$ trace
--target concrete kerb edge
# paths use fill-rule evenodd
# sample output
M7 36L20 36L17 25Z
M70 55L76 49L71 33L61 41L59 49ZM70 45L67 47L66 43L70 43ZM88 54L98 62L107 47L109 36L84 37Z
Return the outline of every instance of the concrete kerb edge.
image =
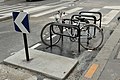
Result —
M101 56L99 55L102 52L102 50L105 50L105 49L101 49L100 52L98 53L98 55L96 56L96 58L94 58L93 62L89 66L86 71L84 72L83 76L81 77L82 80L98 80L101 74L102 71L104 70L106 64L106 65L109 59L109 57L108 57L104 59L104 63L100 61L103 61L103 59L101 58L100 59L97 59L97 56ZM93 74L92 78L89 79L86 79L84 76L85 74L88 70L90 68L92 64L98 64L100 67L99 66L95 73ZM113 37L115 33L116 34L118 30L118 28L120 30L119 26L120 27L120 24L115 29L114 31L108 39L104 45L103 48L107 47L107 49L109 44L108 43L107 41L109 41L109 39L113 39L111 37ZM112 47L112 51L110 52L110 54L112 53L116 45L117 45L118 42L119 41L120 37L118 38L118 40L116 40L116 43L113 45L113 47ZM109 55L110 56L110 55ZM99 58L99 57L98 57ZM104 65L103 64L104 64ZM101 71L101 72L100 72Z
M53 77L50 75L43 73L38 72L27 68L23 67L13 64L3 61L2 63L5 64L15 66L29 71L35 73L39 73L43 75L44 76L52 78L59 80L65 80L75 68L77 66L78 62L77 60L77 62L72 68L66 76L62 79L56 78L58 77ZM27 79L25 80L34 80L31 78Z
M12 18L12 16L2 16L4 17L0 18L0 22L1 21L7 20Z
M77 63L73 66L72 67L69 72L68 74L61 78L60 78L53 76L52 76L48 74L37 71L30 69L17 65L4 61L3 62L3 63L9 65L17 67L23 69L30 71L32 73L38 75L36 74L41 74L46 77L48 77L54 79L61 80L65 80L75 68L77 66L78 62L79 61L74 62ZM34 76L34 75L33 74L33 76Z
M23 67L13 64L3 61L2 63L5 64L14 66L20 68L27 70L31 72L35 73L35 71L28 69L24 67ZM33 79L35 76L32 77L28 79L24 79L27 80L33 80ZM37 80L37 79L36 78L36 80Z

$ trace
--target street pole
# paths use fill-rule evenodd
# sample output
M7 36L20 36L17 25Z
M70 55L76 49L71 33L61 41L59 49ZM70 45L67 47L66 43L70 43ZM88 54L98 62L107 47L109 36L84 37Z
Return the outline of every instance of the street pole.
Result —
M29 53L28 49L27 38L26 33L23 33L24 44L25 48L26 56L26 60L29 61L30 60L29 57Z

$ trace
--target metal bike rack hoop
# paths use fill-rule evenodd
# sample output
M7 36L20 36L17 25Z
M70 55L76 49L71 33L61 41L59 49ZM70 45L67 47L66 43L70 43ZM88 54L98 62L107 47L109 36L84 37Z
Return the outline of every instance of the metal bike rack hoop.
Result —
M65 35L63 34L63 30L64 26L66 28L72 29L73 28L77 30L79 38L78 36L78 51L80 54L80 37L81 33L80 32L80 28L77 26L63 23L52 22L54 23L51 23L50 30L50 44L52 49L52 32L55 34L62 36L62 43L63 41L63 36L68 37L75 38L76 36ZM53 28L55 26L56 26L60 27L61 33L59 33L55 32Z

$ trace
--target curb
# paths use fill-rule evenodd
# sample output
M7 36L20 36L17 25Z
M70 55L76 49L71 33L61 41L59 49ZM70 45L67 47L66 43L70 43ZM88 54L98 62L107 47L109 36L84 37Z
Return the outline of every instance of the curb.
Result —
M21 69L18 69L14 67L7 65L3 64L0 64L0 80L37 80L37 77L33 75L30 73L28 73L28 72Z
M109 58L117 44L120 38L119 34L120 36L120 23L115 29L114 31L106 42L103 47L93 61L88 68L87 72L88 70L89 72L90 67L94 64L95 64L99 65L94 74L92 74L92 77L88 78L83 75L85 75L84 73L80 80L99 80L99 78L103 71L109 59Z
M0 16L0 21L2 21L7 20L12 18L12 16L2 16L1 18Z

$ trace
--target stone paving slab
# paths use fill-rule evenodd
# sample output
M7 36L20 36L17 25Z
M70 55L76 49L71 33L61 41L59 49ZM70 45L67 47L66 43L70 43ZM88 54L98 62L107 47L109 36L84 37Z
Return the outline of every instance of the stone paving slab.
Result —
M119 62L113 61L112 62L108 62L104 70L99 78L99 80L120 80L120 66L119 68L120 64L117 63Z
M31 58L32 60L28 62L25 59L25 55L24 50L25 49L21 50L13 55L4 60L4 62L5 62L15 65L28 69L34 71L39 72L51 77L59 79L64 79L68 74L75 66L77 64L78 60L65 57L53 54L46 52L40 51L33 49L29 49L30 56L30 60Z
M30 74L26 72L24 72L20 70L18 70L14 68L10 67L6 65L0 64L0 80L37 80L37 77Z

